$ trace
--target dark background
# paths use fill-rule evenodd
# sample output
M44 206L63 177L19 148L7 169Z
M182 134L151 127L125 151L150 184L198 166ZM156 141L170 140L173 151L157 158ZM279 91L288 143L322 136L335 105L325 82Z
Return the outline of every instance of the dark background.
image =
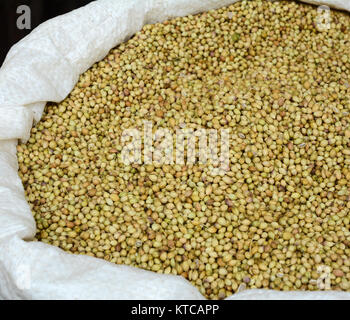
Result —
M34 28L43 22L56 16L63 14L87 4L93 0L0 0L0 66L2 65L7 53L13 44L14 44L31 32ZM16 25L17 18L22 14L16 14L17 7L21 5L28 5L31 10L31 30L19 30Z

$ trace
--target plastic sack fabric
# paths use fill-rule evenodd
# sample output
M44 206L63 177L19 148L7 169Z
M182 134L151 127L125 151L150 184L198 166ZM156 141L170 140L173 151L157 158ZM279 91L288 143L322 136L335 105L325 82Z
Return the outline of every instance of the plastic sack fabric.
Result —
M228 0L100 0L81 8L43 23L31 32L28 36L12 47L0 71L0 299L205 299L192 284L180 276L164 275L132 267L110 263L101 259L80 255L69 254L58 248L39 242L31 241L35 234L35 223L30 208L25 199L23 186L17 172L16 146L18 139L28 140L33 121L39 121L47 101L61 102L73 88L80 74L87 70L93 63L102 59L111 48L124 41L142 28L144 24L161 22L173 17L197 13L221 7L238 1ZM350 293L329 291L321 292L282 292L270 290L252 289L235 294L226 299L350 299ZM310 0L305 2L333 7L350 11L350 0L336 0L322 1Z

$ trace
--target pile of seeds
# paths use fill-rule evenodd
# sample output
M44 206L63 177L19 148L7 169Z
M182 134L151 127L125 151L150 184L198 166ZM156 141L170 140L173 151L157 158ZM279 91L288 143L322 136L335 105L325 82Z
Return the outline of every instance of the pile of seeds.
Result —
M161 24L147 25L131 39L111 50L107 56L84 73L70 95L59 104L48 103L42 120L32 129L28 143L18 145L19 172L37 224L37 239L73 253L84 254L161 273L181 275L197 286L202 294L211 299L221 299L244 288L267 288L281 290L310 290L329 289L350 291L350 97L350 14L331 10L331 27L321 30L317 24L317 7L289 1L268 1L256 0L238 2L228 7L192 16L176 18ZM173 133L180 127L212 129L230 128L230 169L223 175L212 175L209 166L204 164L125 164L121 158L123 147L122 132L130 127L142 130L144 120L151 121L154 130L167 127Z

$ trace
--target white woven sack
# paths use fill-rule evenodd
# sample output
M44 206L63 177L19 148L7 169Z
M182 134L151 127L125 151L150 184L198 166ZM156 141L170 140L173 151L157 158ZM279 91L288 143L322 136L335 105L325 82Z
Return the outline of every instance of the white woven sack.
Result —
M99 0L79 9L45 22L32 31L28 36L12 47L0 71L0 299L204 299L197 289L181 276L163 275L131 267L109 263L104 260L81 255L72 255L58 248L39 242L31 241L35 234L35 223L28 204L25 199L23 186L17 172L18 168L16 150L17 139L28 139L33 120L40 120L46 101L62 101L73 88L80 74L87 70L91 65L105 56L111 48L122 42L142 28L144 24L164 21L172 17L198 13L230 4L238 0ZM227 299L350 299L350 293L340 292L281 292L270 290L246 290ZM337 0L321 1L311 0L307 2L319 5L323 4L350 11L350 0Z

